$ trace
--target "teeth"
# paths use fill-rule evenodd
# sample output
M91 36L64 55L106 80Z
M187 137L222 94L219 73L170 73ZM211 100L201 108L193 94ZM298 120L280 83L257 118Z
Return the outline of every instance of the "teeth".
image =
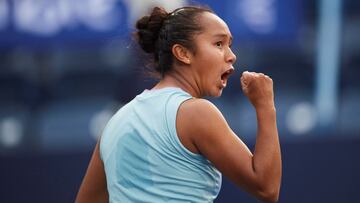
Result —
M233 69L230 69L226 71L221 75L221 79L223 80L228 78L229 76L233 71Z
M230 69L225 72L226 74L230 74L235 70L232 69Z
M228 76L231 72L229 69L228 71L227 71L222 74L224 78L225 77Z

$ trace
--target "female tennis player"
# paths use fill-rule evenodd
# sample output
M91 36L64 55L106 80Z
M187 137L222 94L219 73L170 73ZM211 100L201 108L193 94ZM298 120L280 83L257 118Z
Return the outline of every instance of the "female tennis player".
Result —
M265 74L245 71L239 80L243 91L255 108L257 117L257 134L255 148L253 154L231 129L221 113L214 105L203 97L208 96L219 97L226 86L228 78L234 71L235 56L231 49L232 36L226 23L209 9L196 7L182 7L168 14L164 9L155 7L150 15L142 17L136 24L137 31L135 35L139 44L146 53L152 54L155 63L154 70L162 77L151 90L145 90L122 108L112 117L105 128L98 144L97 144L77 197L76 203L107 202L213 202L219 193L223 174L244 190L263 202L278 202L282 170L280 147L277 129L272 79Z

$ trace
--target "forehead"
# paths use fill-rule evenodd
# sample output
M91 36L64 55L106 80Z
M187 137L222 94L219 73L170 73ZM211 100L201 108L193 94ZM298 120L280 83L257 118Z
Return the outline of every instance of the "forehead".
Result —
M221 18L214 14L209 12L204 12L199 16L198 21L200 25L203 29L202 33L200 35L214 36L225 35L232 37L231 33L227 25Z

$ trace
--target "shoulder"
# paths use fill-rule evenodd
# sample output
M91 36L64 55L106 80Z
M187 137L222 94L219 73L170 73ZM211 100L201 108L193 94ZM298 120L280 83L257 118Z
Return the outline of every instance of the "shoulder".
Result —
M195 98L187 100L180 105L179 110L182 114L190 116L190 118L188 119L201 117L201 118L205 119L204 115L205 116L211 116L210 118L219 116L222 117L222 115L218 108L212 103L209 101L205 99L200 99Z
M193 152L202 154L206 156L206 150L214 143L219 143L219 139L223 139L223 134L231 131L226 121L216 106L209 101L204 99L198 99L194 98L185 101L181 104L178 110L176 121L176 127L178 135L183 145Z
M221 113L215 105L209 101L205 99L200 99L195 98L187 100L181 105L179 110L183 111L183 113L189 113L195 116L198 115L203 115L220 114L221 116Z
M208 136L220 131L229 130L229 127L225 119L222 114L219 110L214 104L209 101L205 99L191 99L182 103L179 108L178 113L178 123L180 128L185 128L184 132L193 136L199 137Z

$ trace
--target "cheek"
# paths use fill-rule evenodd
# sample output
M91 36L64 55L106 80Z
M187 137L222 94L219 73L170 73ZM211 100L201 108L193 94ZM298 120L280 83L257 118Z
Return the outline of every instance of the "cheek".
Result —
M217 48L210 45L203 45L197 50L196 61L196 66L199 68L201 77L204 78L201 80L206 81L207 84L214 84L219 78L219 72L221 71L222 61L221 51Z
M214 84L214 82L217 82L220 77L219 73L221 68L221 66L217 60L215 60L215 58L209 55L210 56L205 57L201 62L201 75L204 81L206 81L207 84Z
M208 71L216 71L217 68L219 68L219 63L221 63L221 55L220 51L210 47L203 53L206 53L199 56L202 64L201 65L205 66Z

